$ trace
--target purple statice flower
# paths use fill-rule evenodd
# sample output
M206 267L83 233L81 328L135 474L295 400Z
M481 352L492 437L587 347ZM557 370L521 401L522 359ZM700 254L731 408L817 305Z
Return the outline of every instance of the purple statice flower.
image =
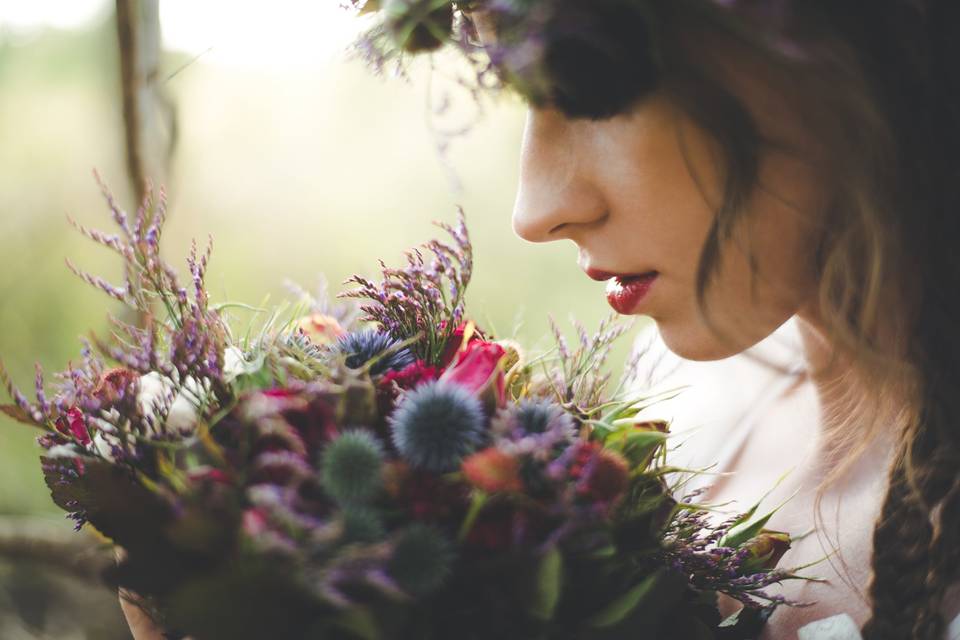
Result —
M456 224L435 223L452 237L451 244L434 240L406 253L407 265L400 269L389 268L381 262L382 281L378 284L356 275L345 282L357 284L358 288L340 294L341 297L354 298L369 301L360 308L366 315L365 320L376 322L382 331L398 340L415 340L412 349L416 357L430 364L437 364L451 334L461 323L465 315L465 290L471 278L473 266L472 250L463 212L459 210ZM428 250L434 257L428 264L424 254Z
M38 369L35 381L36 403L28 401L0 367L0 378L15 403L4 412L49 430L52 437L43 440L52 445L77 436L68 429L66 434L56 426L68 420L72 412L82 411L94 439L102 432L99 445L88 452L115 460L123 453L133 454L137 435L165 440L182 438L185 433L167 433L166 413L176 397L189 397L201 413L199 420L211 416L230 400L231 389L224 379L223 358L229 332L218 312L210 307L204 283L211 248L200 254L194 246L188 259L193 296L179 284L175 270L160 257L159 240L166 215L164 191L156 198L150 189L133 217L122 210L100 178L96 176L118 231L112 234L89 228L70 220L81 234L116 253L123 261L124 282L116 285L68 263L68 268L84 281L130 308L137 322L126 322L111 316L111 339L95 338L81 350L81 360L57 376L57 386L52 395L45 390L43 373ZM167 388L163 396L148 402L138 402L138 379L146 375L160 376ZM156 307L162 308L167 317L157 317ZM110 368L100 357L120 365Z

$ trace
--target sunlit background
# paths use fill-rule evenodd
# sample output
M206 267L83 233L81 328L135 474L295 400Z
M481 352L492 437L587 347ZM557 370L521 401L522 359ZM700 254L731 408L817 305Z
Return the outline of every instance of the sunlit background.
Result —
M154 120L158 140L173 140L165 182L171 211L166 247L170 261L180 265L192 238L214 237L215 251L209 282L216 297L253 303L282 300L287 277L311 288L324 273L334 288L353 272L372 274L378 257L397 262L403 250L432 236L431 219L452 220L457 203L466 210L475 246L476 270L467 305L480 323L500 336L511 335L522 317L518 336L531 345L546 334L548 312L563 322L572 313L592 327L608 312L600 284L589 281L576 267L573 244L531 245L515 237L509 228L524 107L509 96L479 105L450 89L446 74L415 66L408 81L373 76L359 61L347 61L343 53L359 26L331 0L276 0L272 2L160 0L162 55L156 80L165 108ZM81 334L106 329L107 299L73 277L64 266L65 256L91 271L114 277L120 272L115 257L83 240L67 223L67 214L88 225L109 227L109 218L91 173L96 168L126 206L134 204L124 160L124 137L114 3L97 0L0 0L0 354L19 385L31 388L34 361L55 372L77 356ZM50 502L40 474L34 432L0 419L0 638L128 638L113 594L74 578L64 567L24 560L17 551L39 530L57 540L70 525ZM474 124L442 153L438 131ZM453 98L451 111L439 122L433 108L445 96ZM626 356L626 340L614 357L615 365Z

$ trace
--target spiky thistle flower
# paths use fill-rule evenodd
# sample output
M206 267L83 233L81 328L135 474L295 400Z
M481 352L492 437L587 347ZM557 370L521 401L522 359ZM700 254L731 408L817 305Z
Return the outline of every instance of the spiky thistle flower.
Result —
M348 542L372 543L384 538L385 533L384 526L377 512L367 507L352 505L343 508L340 515L343 523L343 537Z
M491 422L491 430L498 447L504 451L513 455L532 455L539 459L545 460L552 454L572 443L576 437L576 427L572 418L557 404L548 400L538 399L523 399L519 403L500 410Z
M398 371L415 362L415 358L407 347L397 348L398 342L388 334L374 329L367 329L349 333L339 338L337 342L337 349L346 356L345 365L353 369L360 368L373 359L378 358L376 362L370 367L370 374L376 376L391 370Z
M340 297L365 299L370 302L361 307L366 319L377 323L382 332L401 340L417 339L412 348L417 357L432 365L437 365L450 336L463 321L465 313L464 293L471 277L473 268L472 251L463 212L459 210L456 225L434 222L452 237L452 245L435 239L406 253L407 265L399 269L389 268L381 262L382 280L378 285L356 274L345 282L359 285L356 289L341 293ZM423 250L432 252L434 258L427 264Z
M407 393L389 420L391 425L393 442L402 457L415 466L434 472L446 472L456 469L463 458L479 448L487 439L483 408L479 399L460 386L437 381L424 384Z
M441 533L432 527L421 524L413 524L399 533L395 541L393 554L387 569L389 575L404 591L414 596L421 596L433 591L441 585L451 570L453 555L451 545Z
M323 483L328 493L341 504L362 503L372 498L382 485L383 448L374 435L367 431L358 429L343 432L326 447L321 455L320 463Z

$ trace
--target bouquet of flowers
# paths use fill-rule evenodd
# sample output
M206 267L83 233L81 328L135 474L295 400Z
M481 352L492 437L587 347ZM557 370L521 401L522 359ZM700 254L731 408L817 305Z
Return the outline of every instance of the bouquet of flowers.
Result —
M57 376L56 392L49 394L38 366L35 401L29 400L2 374L13 403L1 408L7 415L41 429L42 468L54 501L81 527L91 527L124 553L105 578L136 596L162 627L198 640L224 638L446 639L451 638L750 638L782 599L765 593L763 588L797 574L774 568L791 541L787 534L763 529L771 514L758 515L757 506L717 524L674 477L684 477L666 463L667 423L637 420L639 410L657 400L630 388L630 369L616 388L601 367L624 326L607 320L592 337L580 326L574 348L555 330L556 348L532 358L512 340L497 340L465 316L464 294L472 272L471 246L462 211L454 225L438 224L449 237L408 252L403 268L383 268L379 283L356 275L338 305L311 299L286 314L273 310L259 328L240 334L227 322L234 306L212 303L203 283L211 249L189 255L186 287L159 254L165 211L162 191L129 217L103 189L119 233L110 234L76 225L81 233L121 255L126 274L120 287L71 266L80 277L132 310L127 321L111 317L112 336L85 344L81 361ZM722 621L716 606L719 591L746 605L736 617Z

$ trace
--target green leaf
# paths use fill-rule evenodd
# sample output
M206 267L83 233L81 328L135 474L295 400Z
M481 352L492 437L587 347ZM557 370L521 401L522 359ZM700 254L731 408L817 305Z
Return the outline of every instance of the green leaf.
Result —
M561 596L563 580L563 555L557 547L553 547L541 559L537 572L536 588L530 608L531 615L541 620L548 620L552 619Z
M610 627L620 622L636 609L652 591L658 582L661 574L657 572L647 577L627 592L613 601L590 619L589 625L598 628Z
M742 529L750 520L755 515L761 504L782 482L793 469L790 469L782 475L781 475L771 488L764 493L748 510L740 514L733 523L725 539L731 535L735 530ZM724 545L721 540L721 546L732 546L730 545Z
M718 546L737 548L760 533L772 516L784 506L790 500L797 495L798 490L779 505L763 516L755 520L745 522L740 518L740 523L730 528L725 536L718 541ZM756 504L751 511L756 511Z

